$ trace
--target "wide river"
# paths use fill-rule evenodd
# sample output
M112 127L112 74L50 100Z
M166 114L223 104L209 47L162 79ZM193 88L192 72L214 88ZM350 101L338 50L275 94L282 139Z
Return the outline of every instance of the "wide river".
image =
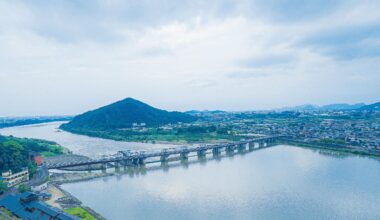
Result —
M197 162L195 158L187 165L173 163L172 166L154 169L150 167L138 174L123 174L83 182L67 184L61 186L78 198L87 206L92 208L108 219L238 219L380 219L380 162L376 159L342 154L326 151L319 151L293 146L280 145L269 148L219 159ZM77 153L82 153L90 156L99 154L98 152L112 152L119 149L141 147L152 149L161 147L147 144L122 143L76 135L65 132L56 132L57 123L43 124L45 125L17 127L0 130L0 134L5 134L23 137L41 138L56 141Z

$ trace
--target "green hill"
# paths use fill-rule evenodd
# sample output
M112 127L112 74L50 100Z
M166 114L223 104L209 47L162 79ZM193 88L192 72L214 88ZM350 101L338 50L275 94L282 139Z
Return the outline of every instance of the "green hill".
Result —
M68 123L61 126L62 129L71 131L76 130L103 130L125 128L132 127L134 123L145 123L149 127L162 125L172 123L185 122L183 123L195 121L196 118L188 114L177 112L170 112L158 109L137 100L130 98L125 99L95 110L90 111L75 117Z

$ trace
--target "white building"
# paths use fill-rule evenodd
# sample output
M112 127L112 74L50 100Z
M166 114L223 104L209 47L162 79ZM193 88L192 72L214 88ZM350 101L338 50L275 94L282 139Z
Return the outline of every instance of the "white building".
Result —
M29 180L29 174L28 169L24 169L23 171L16 173L13 174L11 170L10 170L7 172L3 172L2 174L2 178L1 178L5 184L9 187L12 187L17 185L23 182L25 182Z
M48 185L47 182L41 182L43 183L36 184L31 186L31 190L34 192L40 192L46 189L47 189Z

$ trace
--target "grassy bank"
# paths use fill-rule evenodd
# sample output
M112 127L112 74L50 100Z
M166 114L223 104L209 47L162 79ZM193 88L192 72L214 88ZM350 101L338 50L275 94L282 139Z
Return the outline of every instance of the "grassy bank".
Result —
M73 133L78 134L89 136L115 140L117 141L140 142L166 142L182 144L187 143L204 143L222 141L238 141L243 137L222 133L215 131L194 132L186 131L165 131L157 129L151 129L142 132L140 131L120 130L116 129L104 130L96 130L74 129L63 128L63 130Z
M85 220L95 220L95 219L91 214L81 207L78 206L78 207L69 208L64 210L66 213L79 218Z

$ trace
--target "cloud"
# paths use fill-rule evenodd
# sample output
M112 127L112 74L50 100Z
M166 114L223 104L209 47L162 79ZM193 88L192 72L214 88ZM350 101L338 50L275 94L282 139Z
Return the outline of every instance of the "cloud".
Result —
M275 1L200 1L135 1L0 1L0 102L9 104L0 109L0 115L67 114L76 114L125 97L135 97L162 108L173 110L202 109L224 109L228 110L259 109L308 103L325 104L332 102L371 102L378 101L380 82L378 70L380 37L379 31L380 13L380 3L372 1L321 1L306 2L297 0Z
M321 33L311 35L306 37L302 43L302 46L311 46L316 52L324 54L340 59L350 59L380 56L380 49L379 45L380 39L380 24L371 24L365 26L345 27L332 30Z

